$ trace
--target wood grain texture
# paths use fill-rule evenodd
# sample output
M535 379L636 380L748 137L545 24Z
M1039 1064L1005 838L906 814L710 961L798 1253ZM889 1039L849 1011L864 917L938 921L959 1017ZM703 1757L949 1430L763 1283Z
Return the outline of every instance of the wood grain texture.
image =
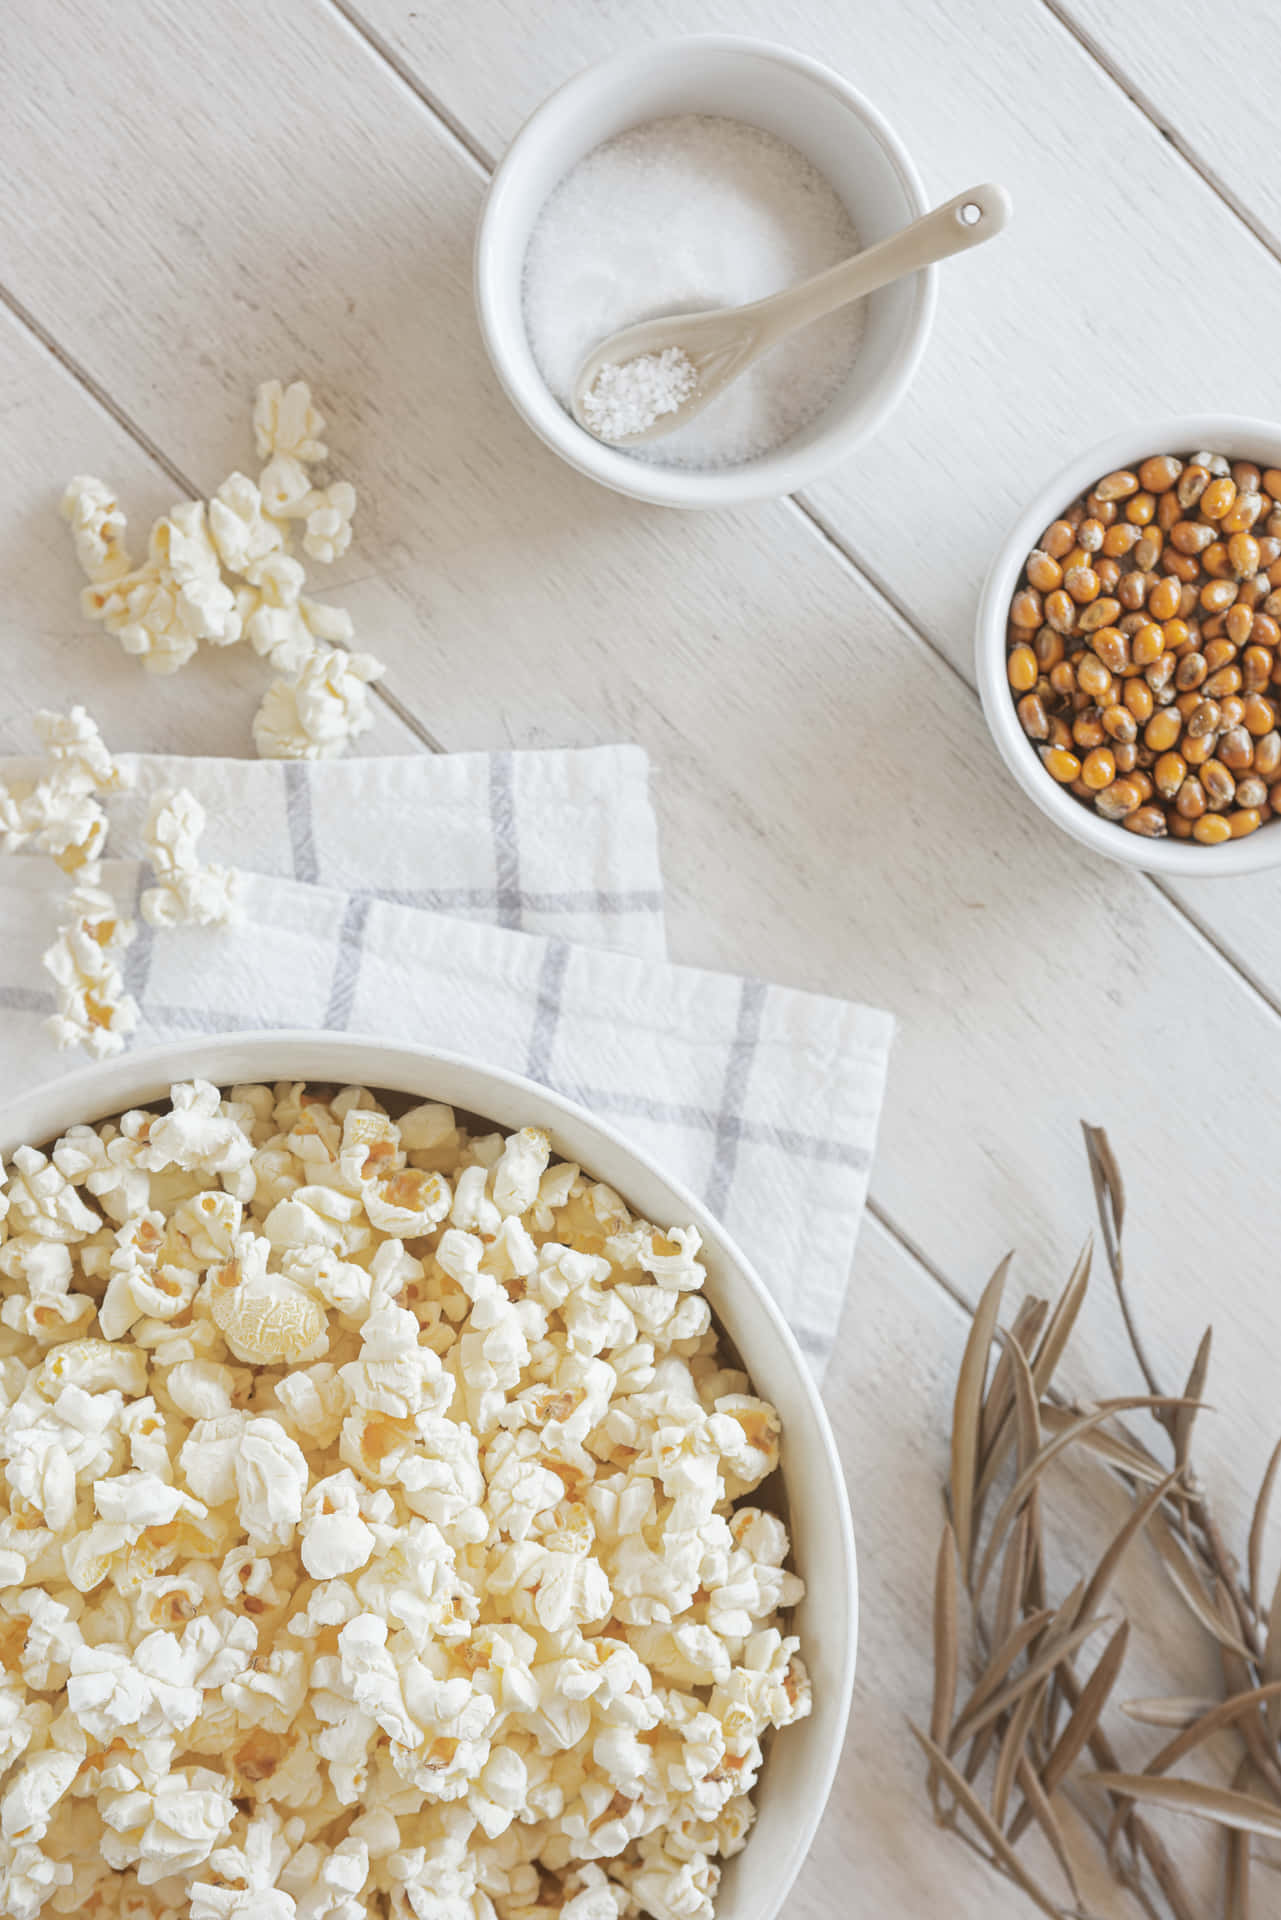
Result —
M1281 253L1281 183L1269 158L1276 83L1281 70L1281 18L1274 7L1251 10L1239 57L1219 57L1219 37L1227 20L1202 0L1139 0L1119 11L1102 0L1051 0L1054 8L1138 108L1213 186L1272 253Z
M354 547L331 579L415 720L449 748L641 740L654 755L676 955L883 1003L902 1017L873 1192L881 1218L969 1299L1007 1244L1023 1250L1016 1278L1045 1292L1065 1278L1091 1210L1077 1119L1107 1123L1131 1183L1133 1268L1157 1364L1181 1381L1207 1317L1216 1318L1215 1382L1235 1382L1226 1410L1197 1433L1204 1472L1240 1518L1271 1445L1281 1304L1272 1282L1281 1200L1261 1171L1281 1160L1281 1021L1251 979L1281 1006L1280 881L1219 882L1180 891L1204 933L1149 882L1088 860L1025 808L996 762L969 686L969 622L979 579L1001 527L1047 466L1134 412L1215 404L1266 411L1261 358L1224 352L1211 303L1186 299L1154 330L1147 304L1169 261L1163 209L1176 208L1184 245L1244 289L1261 338L1281 319L1281 273L1043 6L996 0L981 16L907 0L886 20L871 0L708 1L698 23L792 41L851 73L900 127L938 197L986 174L1013 181L1022 215L997 251L954 266L918 385L879 442L809 499L860 570L791 503L716 516L663 514L605 494L560 465L511 414L484 361L470 305L470 244L485 168L452 131L492 154L551 84L624 39L688 26L678 0L550 0L537 20L508 0L365 1L364 13L401 71L326 0L235 0L203 13L169 0L124 0L107 14L82 0L11 0L0 29L11 110L0 131L0 159L16 186L0 207L0 277L45 334L110 397L114 419L16 317L0 321L6 461L0 535L9 591L0 616L12 688L3 745L24 707L81 697L122 746L244 753L263 674L237 654L150 682L75 615L78 580L55 500L70 472L100 470L146 518L169 505L175 488L123 421L201 489L250 459L247 406L258 378L307 376L327 412L335 465L361 493ZM857 1915L1023 1911L920 1818L918 1770L900 1715L928 1713L928 1598L947 1386L963 1336L961 1313L877 1224L869 1221L831 1396L855 1497L865 1581L861 1708L834 1805L795 1906L816 1920L857 1885ZM1115 1314L1101 1285L1079 1332L1081 1378L1097 1393L1132 1389ZM1086 287L1074 233L1105 234L1106 300ZM1087 146L1128 184L1101 201ZM376 744L404 749L408 736L385 716ZM1188 391L1188 369L1210 366L1216 385Z
M1169 301L1154 329L1149 301L1173 242L1153 209L1177 208L1179 240L1251 294L1251 323L1270 336L1281 323L1281 271L1045 6L1002 0L984 10L981 32L970 12L913 0L895 9L895 32L884 33L874 0L833 9L767 0L709 0L696 26L783 40L838 68L869 93L903 136L936 199L982 176L1007 180L1015 190L1016 220L995 248L945 268L933 339L914 386L887 429L855 460L803 495L806 506L971 682L972 619L984 571L1006 527L1047 472L1119 424L1209 407L1267 416L1275 407L1267 357L1226 351L1211 302ZM476 8L408 7L401 0L340 0L421 97L439 104L485 164L499 156L524 117L563 77L631 42L689 31L689 11L676 0L557 0L554 33L530 37L514 0L480 0ZM1168 100L1172 119L1218 153L1238 154L1242 186L1259 175L1255 116L1242 116L1236 63L1202 59L1204 12L1181 6L1178 28L1157 0L1118 13L1100 0L1073 0L1070 10L1108 51ZM1281 877L1264 875L1239 883L1166 883L1165 890L1280 1008L1281 956L1267 929L1281 921ZM1088 165L1072 163L1084 129L1125 180L1099 210L1097 180ZM1105 234L1104 298L1063 240L1068 230ZM1281 16L1252 21L1261 75L1281 67ZM1271 195L1281 232L1281 189L1257 189L1250 204L1267 212ZM986 777L1003 778L994 751L981 748ZM1160 41L1161 60L1144 60L1144 51Z
M84 582L57 506L67 480L75 473L96 472L116 487L141 552L151 521L186 494L13 315L0 307L0 426L6 454L0 474L0 658L4 661L6 698L0 713L0 752L26 754L35 748L29 718L40 707L64 708L76 700L88 706L114 749L241 756L252 752L251 725L254 711L273 675L248 649L204 650L176 677L150 676L124 655L117 640L81 617L77 601ZM412 751L418 742L379 704L375 731L364 740L371 752Z
M21 297L184 471L206 487L246 454L245 398L264 372L313 372L330 415L337 465L360 484L364 507L342 594L416 714L450 747L639 738L656 755L677 954L884 1003L903 1018L873 1193L890 1220L966 1292L1010 1241L1057 1274L1080 1238L1088 1201L1075 1130L1081 1114L1109 1122L1132 1177L1142 1260L1161 1281L1157 1354L1181 1378L1203 1327L1206 1276L1189 1245L1248 1277L1268 1272L1281 1209L1270 1190L1239 1206L1243 1159L1227 1150L1213 1089L1226 1085L1252 1118L1251 1167L1281 1155L1281 1113L1270 1100L1281 1040L1276 1018L1145 882L1091 862L1030 814L996 770L971 694L788 504L736 515L669 515L612 497L567 471L515 421L485 367L471 313L467 259L482 178L451 137L332 10L281 1L202 24L181 13L193 57L171 60L177 12L136 0L125 10L140 63L119 74L109 109L60 91L62 38L34 1L21 55L28 110L14 136L26 189L6 215L5 244ZM1247 1476L1269 1451L1267 1349L1241 1326L1220 1335L1220 1366L1239 1366L1244 1414L1224 1448ZM106 229L88 217L76 182L91 163L107 170L132 219ZM86 60L108 58L119 15L85 14ZM1101 1308L1089 1326L1091 1367L1107 1372L1116 1328ZM231 137L221 103L235 94L257 128L253 143ZM1190 1006L1199 1017L1178 1039L1179 1095L1172 1097L1171 1027ZM904 757L908 729L931 750Z
M904 140L936 202L985 177L1009 182L1015 218L998 243L943 268L935 330L913 389L873 444L805 496L967 674L973 604L994 544L1037 482L1073 453L1128 421L1205 407L1266 414L1276 409L1268 356L1228 346L1213 301L1170 298L1153 324L1152 288L1169 283L1173 255L1196 257L1199 274L1249 288L1252 338L1274 337L1281 319L1281 271L1045 5L1013 0L944 8L929 0L900 0L889 15L879 0L817 6L806 0L706 0L693 17L681 0L556 0L553 31L532 32L521 0L479 0L465 9L397 0L345 0L428 97L445 98L452 119L487 157L496 157L540 98L579 67L637 41L695 30L740 33L789 44L834 67L870 96ZM1144 76L1182 69L1184 90L1197 88L1221 143L1232 121L1241 150L1256 153L1262 122L1234 91L1243 62L1217 50L1204 8L1145 0L1116 21L1105 0L1087 0L1109 45L1129 46ZM1252 20L1249 35L1260 88L1277 65L1267 57L1281 25Z

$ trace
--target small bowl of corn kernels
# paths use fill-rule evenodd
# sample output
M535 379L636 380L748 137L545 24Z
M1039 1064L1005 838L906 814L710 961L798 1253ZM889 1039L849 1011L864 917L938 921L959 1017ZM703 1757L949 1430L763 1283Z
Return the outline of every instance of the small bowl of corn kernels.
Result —
M1226 876L1281 863L1281 427L1246 419L1198 415L1126 431L1073 461L1039 492L1003 543L984 586L977 622L977 671L986 718L1005 763L1028 796L1064 829L1097 853L1149 871Z

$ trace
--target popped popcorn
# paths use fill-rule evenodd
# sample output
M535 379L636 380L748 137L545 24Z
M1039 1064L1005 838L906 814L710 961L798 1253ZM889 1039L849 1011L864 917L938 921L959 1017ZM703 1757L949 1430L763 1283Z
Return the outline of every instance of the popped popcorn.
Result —
M303 548L309 556L324 563L331 563L347 551L351 541L351 520L356 507L355 489L347 482L336 482L327 489L317 491L308 497Z
M303 381L293 382L285 389L279 380L269 380L258 387L253 413L253 424L257 454L264 459L277 455L288 456L304 464L325 459L328 449L318 437L324 431L325 421L312 404L309 389Z
M256 749L262 757L311 758L335 755L372 724L367 687L385 671L369 653L350 651L355 635L350 615L305 596L306 569L288 549L297 529L307 558L331 564L350 547L356 492L344 479L317 485L308 464L325 459L324 423L304 382L267 381L258 389L253 412L255 446L265 463L256 480L238 470L226 478L208 501L181 501L151 527L146 562L135 566L124 543L126 518L109 486L90 475L71 480L60 505L88 583L81 595L82 613L103 625L148 672L171 674L189 663L202 643L224 648L244 639L284 677L270 687L253 726ZM204 925L224 916L227 902L217 879L186 878L153 891L147 917L160 926L188 919ZM0 790L0 832L10 841L54 825L28 797ZM71 844L83 847L101 811L81 801Z
M197 845L208 821L204 808L189 789L161 789L153 798L144 832L144 844L158 884L142 893L140 906L144 920L157 929L186 923L201 926L227 926L240 917L238 898L240 879L238 870L200 862Z
M330 758L340 755L351 741L370 729L374 722L367 688L383 674L385 668L371 655L321 647L310 652L294 681L276 680L265 695L253 723L254 740L260 757L294 759Z
M111 489L95 477L82 475L69 481L60 504L60 512L71 527L77 557L88 579L97 582L113 580L131 571L132 563L124 544L127 524L125 515Z
M618 1194L554 1159L545 1131L477 1134L435 1102L393 1119L364 1088L314 1094L301 1083L219 1089L196 1081L173 1087L167 1109L71 1129L46 1152L20 1147L0 1175L0 1497L0 1911L28 1920L55 1909L209 1920L520 1920L557 1911L572 1920L711 1920L720 1865L746 1843L765 1733L810 1711L809 1681L783 1616L803 1595L781 1519L744 1498L778 1465L779 1418L723 1360L704 1300L698 1235L634 1219ZM160 839L175 862L193 858L200 822L172 796Z
M75 888L65 901L57 937L41 958L56 987L57 1011L45 1024L60 1049L81 1043L98 1059L120 1051L138 1021L138 1006L125 989L121 960L137 929L123 916L109 892L98 886L85 884Z

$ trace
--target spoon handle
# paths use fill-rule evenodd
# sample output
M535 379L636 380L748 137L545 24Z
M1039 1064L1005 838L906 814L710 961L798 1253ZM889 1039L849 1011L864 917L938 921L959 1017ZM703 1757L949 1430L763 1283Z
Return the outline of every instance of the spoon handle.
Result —
M739 316L754 320L759 352L784 333L807 324L910 273L979 245L1003 230L1012 215L1012 202L1005 188L991 183L972 187L885 240L787 290L739 310Z

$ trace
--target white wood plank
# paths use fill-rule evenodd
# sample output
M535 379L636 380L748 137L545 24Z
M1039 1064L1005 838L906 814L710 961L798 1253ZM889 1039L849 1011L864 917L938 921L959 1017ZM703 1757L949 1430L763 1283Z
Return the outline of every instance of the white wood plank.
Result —
M841 71L886 113L917 162L929 192L941 200L982 177L1008 181L1016 199L1013 225L994 246L944 268L934 336L912 391L874 444L806 496L967 673L973 600L995 543L1037 482L1074 452L1126 422L1207 405L1268 415L1275 386L1267 355L1226 348L1215 302L1171 295L1154 315L1153 290L1170 283L1172 253L1248 298L1250 337L1262 342L1281 324L1281 272L1044 5L992 0L980 11L902 0L889 23L879 0L707 0L694 23L681 0L559 0L535 34L519 0L406 9L396 0L352 0L353 10L489 158L500 154L529 110L580 66L648 38L699 30L753 34L797 47ZM1187 75L1213 104L1226 99L1242 67L1208 32L1205 7L1147 0L1126 12L1120 41L1148 55L1144 72L1176 66L1166 42L1182 39ZM1237 98L1235 136L1256 154L1260 121ZM1258 74L1269 75L1267 34L1281 40L1275 19L1264 31ZM1101 22L1114 16L1101 0L1085 0ZM1206 110L1214 126L1232 115ZM1260 24L1251 19L1252 59Z
M1244 295L1252 337L1265 340L1281 329L1281 272L1044 6L993 0L978 32L968 12L910 0L896 8L891 33L875 0L816 6L808 0L708 0L696 27L783 40L843 71L889 115L938 198L984 176L1009 181L1016 196L1015 224L990 251L945 267L935 334L913 390L874 444L803 497L969 680L976 593L995 547L1026 498L1057 465L1119 424L1210 406L1267 416L1276 409L1267 354L1226 351L1214 302L1169 298L1154 324L1152 290L1166 283L1171 245ZM356 14L424 95L439 100L482 155L497 158L523 119L562 78L628 43L691 29L682 0L558 0L538 35L523 31L520 0L479 0L464 11L440 6L407 10L395 0L356 0ZM1169 118L1213 152L1281 233L1281 189L1259 163L1259 112L1244 108L1241 63L1215 54L1223 39L1195 0L1145 0L1119 11L1102 0L1071 0L1070 9L1122 61L1142 98L1154 89ZM1170 884L1168 890L1281 1006L1281 950L1268 930L1281 922L1281 878L1263 874L1244 881ZM1281 15L1252 15L1246 94L1281 67ZM975 761L987 780L1007 778L986 744ZM1107 153L1107 189L1087 157Z
M183 495L168 476L11 313L0 306L0 418L4 423L5 458L0 471L0 569L6 585L0 600L0 653L5 665L5 700L0 715L0 752L30 753L35 747L29 718L36 709L82 702L93 713L114 749L252 756L251 718L272 674L245 649L204 650L175 677L149 676L123 654L116 640L79 616L78 599L84 582L57 504L73 473L96 472L116 487L142 549L150 522ZM379 703L375 731L366 738L372 752L417 750L418 740Z
M178 16L158 4L83 15L86 71L125 36L139 58L85 104L58 84L66 38L30 0L17 114L9 136L27 191L4 214L18 292L186 471L209 486L244 452L244 407L255 378L275 369L313 374L333 419L332 443L366 499L346 599L418 714L449 747L640 738L657 758L677 954L885 1003L904 1016L874 1192L915 1244L967 1289L1010 1240L1058 1273L1079 1240L1088 1203L1075 1132L1079 1114L1111 1122L1132 1175L1138 1259L1159 1290L1158 1351L1172 1378L1181 1374L1203 1326L1211 1273L1242 1304L1221 1331L1224 1370L1235 1367L1244 1413L1222 1448L1248 1480L1268 1450L1269 1342L1247 1333L1246 1305L1273 1329L1280 1311L1253 1279L1270 1271L1279 1208L1255 1173L1281 1156L1280 1028L1143 882L1090 862L1032 818L997 773L972 699L786 504L739 516L680 516L638 510L568 473L513 419L483 364L470 309L468 254L480 178L423 109L333 13L281 3L183 21L188 58L169 58ZM105 230L77 184L92 164L111 179L131 218ZM219 102L235 96L259 131L252 146L225 133ZM1237 1131L1222 1116L1221 1087L1250 1125Z
M386 71L327 10L290 4L221 8L216 20L164 5L47 10L28 0L11 11L14 112L0 150L21 186L2 212L14 288L168 454L205 487L246 457L245 402L255 380L275 370L314 378L364 505L345 595L415 713L450 746L642 738L657 756L678 952L885 1002L905 1016L875 1192L917 1244L971 1293L1007 1240L1020 1242L1038 1288L1061 1277L1089 1211L1074 1122L1082 1110L1112 1125L1132 1183L1133 1251L1160 1363L1179 1378L1209 1310L1221 1325L1215 1378L1234 1382L1228 1412L1206 1429L1205 1472L1238 1510L1265 1451L1279 1308L1269 1295L1278 1206L1258 1172L1277 1160L1278 1024L1142 883L1085 862L1024 813L995 770L970 697L786 507L713 520L646 514L565 474L510 417L483 365L470 317L467 255L479 176ZM963 1319L870 1221L831 1390L861 1533L865 1624L859 1707L835 1802L794 1904L801 1915L896 1913L1016 1916L1024 1905L927 1826L901 1712L928 1710L928 1585L950 1384ZM937 383L890 464L860 470L872 494L856 523L895 564L894 592L956 640L996 503L1018 494L1011 401L993 438ZM22 552L68 471L96 464L142 495L147 465L75 390L23 406L24 376L10 387L23 465L3 534ZM20 656L21 698L35 705L55 677L133 730L122 743L202 750L246 725L256 692L238 688L234 719L192 713L190 674L156 690L76 637L55 675L40 657ZM846 64L895 76L921 145L931 114L978 142L955 102L975 74L948 24L919 3ZM597 16L559 0L507 71L493 12L429 10L429 30L455 36L433 82L461 115L464 34L497 66L492 99L556 78ZM1082 1336L1082 1376L1097 1393L1130 1384L1113 1313L1102 1290ZM863 5L769 24L832 59L873 16ZM61 635L63 587L44 597L52 550L24 583L21 629ZM937 522L939 555L905 564L882 524L889 510ZM955 504L916 475L913 450L943 446L967 490ZM968 346L935 342L947 378L979 359L970 309ZM905 771L895 717L904 710L930 745ZM940 191L987 170L977 149L932 180ZM1005 89L1042 43L1016 23ZM607 31L658 16L646 5L599 14ZM1052 418L1079 365L1079 341L1046 405ZM1007 133L1019 116L984 96L983 112ZM1160 1606L1149 1566L1138 1569L1145 1613ZM115 218L84 183L107 179Z
M1281 188L1272 159L1271 129L1274 123L1276 81L1281 69L1281 19L1274 8L1259 7L1237 16L1224 15L1204 0L1135 0L1120 10L1101 0L1052 0L1052 4L1144 113L1233 206L1272 251L1281 253Z

